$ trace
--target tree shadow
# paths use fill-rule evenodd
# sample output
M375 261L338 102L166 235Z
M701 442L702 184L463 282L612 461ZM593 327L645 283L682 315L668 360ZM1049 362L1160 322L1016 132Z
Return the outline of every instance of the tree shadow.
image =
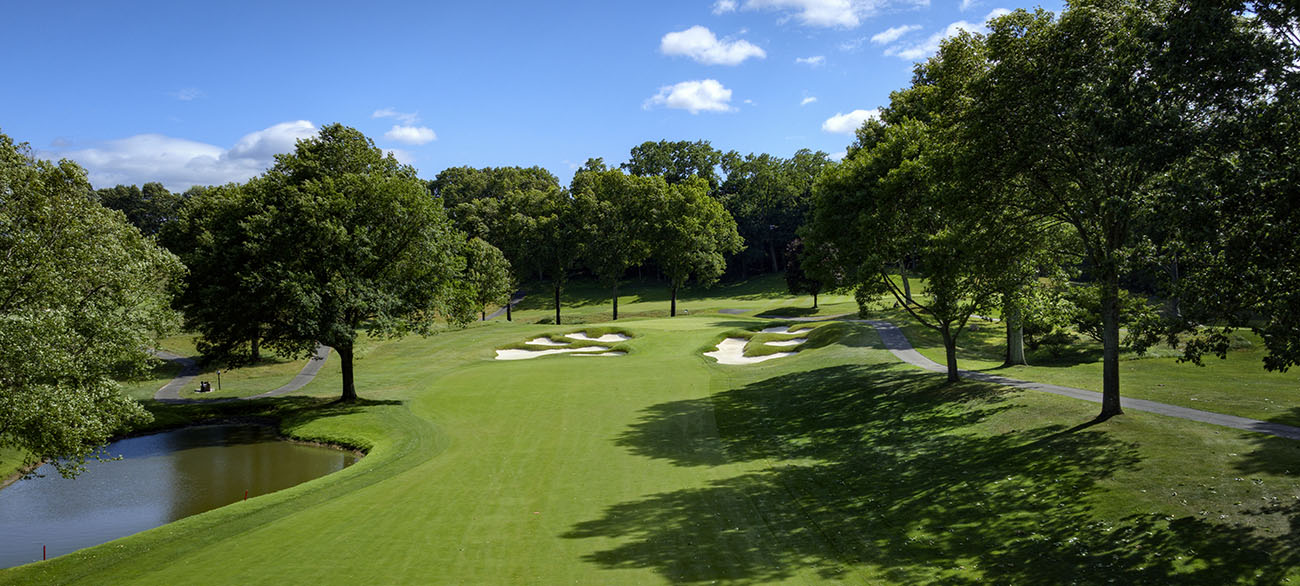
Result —
M1247 528L1221 526L1191 517L1173 519L1146 514L1109 522L1096 517L1089 495L1104 492L1097 483L1140 464L1137 448L1092 426L1040 425L1005 433L992 433L980 425L1012 407L1003 388L976 383L945 384L939 378L882 366L838 366L775 377L705 399L656 404L615 441L632 453L690 467L739 462L765 463L764 469L710 482L707 486L656 494L609 507L600 518L577 523L563 537L574 539L614 539L616 544L585 556L585 561L607 568L650 568L673 582L731 581L757 583L791 578L808 570L825 579L882 580L904 582L1052 584L1067 583L1224 583L1282 577L1278 561L1294 561L1297 551L1291 538L1263 538ZM716 437L706 428L710 419L716 420Z

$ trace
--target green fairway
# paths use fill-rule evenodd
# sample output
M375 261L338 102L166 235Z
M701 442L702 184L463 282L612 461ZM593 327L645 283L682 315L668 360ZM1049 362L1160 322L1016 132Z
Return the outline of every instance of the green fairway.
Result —
M350 407L327 403L340 392L336 361L296 397L224 405L158 407L161 420L263 413L283 418L285 431L299 437L370 449L368 457L340 473L56 559L0 572L5 583L483 583L982 583L1255 583L1300 578L1294 524L1300 521L1300 449L1295 442L1141 413L1087 426L1096 409L1091 403L983 384L944 385L942 378L896 362L867 325L840 323L818 326L796 355L749 366L721 366L700 355L726 336L754 331L774 322L705 312L704 308L789 306L791 298L754 293L751 298L700 298L688 317L619 320L627 356L598 358L558 355L519 361L494 361L495 352L538 336L607 329L496 321L432 337L368 342L358 354L357 383L363 401ZM791 338L781 334L756 334L757 341Z

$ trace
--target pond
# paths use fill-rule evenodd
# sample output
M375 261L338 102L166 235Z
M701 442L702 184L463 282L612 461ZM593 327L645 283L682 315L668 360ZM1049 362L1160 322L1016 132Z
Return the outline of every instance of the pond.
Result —
M75 479L63 479L49 464L37 470L42 477L20 480L0 491L0 568L42 560L42 546L50 558L158 526L245 499L273 492L343 469L358 460L353 453L281 440L273 429L258 425L214 425L195 427L120 440L107 446L107 453L122 460L87 462L87 470Z

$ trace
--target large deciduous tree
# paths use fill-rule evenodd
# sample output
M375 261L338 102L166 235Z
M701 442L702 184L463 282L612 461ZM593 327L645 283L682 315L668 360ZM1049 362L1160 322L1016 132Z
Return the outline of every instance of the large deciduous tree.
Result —
M709 196L707 182L699 178L693 178L664 190L662 200L655 202L652 222L657 228L654 235L652 255L670 282L671 294L670 316L676 316L676 302L679 289L691 278L704 285L715 283L725 270L725 254L736 253L743 249L743 240L737 232L735 221L717 200Z
M651 206L656 202L663 201L669 186L659 176L641 177L626 174L619 169L603 169L597 161L575 174L571 189L583 225L581 230L585 241L583 252L585 264L604 285L612 288L612 319L618 320L618 283L630 267L641 265L650 255L652 231Z
M0 446L23 451L26 465L49 460L66 476L80 471L87 455L131 423L148 421L148 413L121 392L115 378L146 372L151 363L147 350L179 321L169 307L168 283L182 275L184 268L174 256L152 243L126 222L122 214L100 206L81 168L71 162L52 163L34 159L27 147L0 133L0 281Z
M978 148L999 158L999 165L1023 179L1027 196L1015 203L1027 218L1047 218L1073 227L1099 291L1103 324L1103 395L1101 419L1121 413L1119 379L1120 281L1136 263L1142 249L1134 236L1134 227L1156 212L1168 176L1186 162L1197 146L1211 141L1221 129L1211 122L1216 116L1216 97L1244 78L1223 49L1241 46L1242 19L1201 20L1196 26L1184 27L1194 8L1181 2L1102 1L1074 3L1055 20L1050 13L1018 11L992 21L987 39L989 70L974 87ZM1179 91L1177 83L1199 84L1201 91ZM1183 34L1216 41L1208 43L1174 35L1183 26Z
M460 325L474 317L474 303L464 276L463 235L453 228L439 201L432 197L413 169L384 154L362 132L337 124L323 127L318 136L300 141L294 153L277 156L277 162L248 194L256 199L257 213L245 219L256 247L283 252L266 262L258 274L276 287L282 318L270 326L278 331L270 344L290 354L308 355L318 343L334 347L342 363L342 401L357 399L353 373L355 344L363 327L371 335L383 337L433 333L441 320Z
M843 163L828 170L817 182L815 207L807 247L834 247L845 274L857 287L857 297L864 312L881 293L891 295L916 321L940 334L944 342L949 382L959 380L955 347L970 318L993 307L1006 286L1006 264L1021 251L1014 225L1000 216L969 207L962 177L954 176L946 133L908 117L902 123L888 126L875 144L865 145ZM909 300L900 283L891 276L899 259L906 255L915 259L919 273L926 279L926 302Z
M182 310L187 328L200 334L197 347L206 358L220 360L231 365L259 362L264 342L269 342L268 336L286 336L290 330L275 324L285 316L282 289L264 274L265 268L277 262L286 253L251 232L259 226L245 221L261 212L259 208L267 199L253 192L266 188L261 178L245 183L208 188L187 199L174 220L165 225L160 235L160 242L180 257L189 271L175 298L174 305Z

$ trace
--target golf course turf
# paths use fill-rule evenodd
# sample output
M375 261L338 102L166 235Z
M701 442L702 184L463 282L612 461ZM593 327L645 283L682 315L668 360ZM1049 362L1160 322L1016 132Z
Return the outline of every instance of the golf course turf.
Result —
M369 342L357 355L358 404L332 404L340 386L337 362L328 362L315 381L292 396L220 407L158 406L160 417L197 417L201 410L267 411L282 418L284 431L297 437L369 449L360 463L335 474L56 559L0 572L2 583L463 583L467 584L794 583L1273 583L1300 577L1300 443L1139 412L1094 424L1095 404L981 383L944 384L943 378L897 362L867 324L824 324L795 355L754 365L720 365L701 354L737 331L756 331L773 321L715 313L718 308L776 309L793 301L756 295L683 303L692 314L618 321L629 354L610 361L559 355L519 361L495 361L495 350L536 338L599 328L531 324L546 308L521 309L514 323L496 321L427 338ZM628 298L620 312L651 311ZM1297 404L1297 391L1277 399Z

